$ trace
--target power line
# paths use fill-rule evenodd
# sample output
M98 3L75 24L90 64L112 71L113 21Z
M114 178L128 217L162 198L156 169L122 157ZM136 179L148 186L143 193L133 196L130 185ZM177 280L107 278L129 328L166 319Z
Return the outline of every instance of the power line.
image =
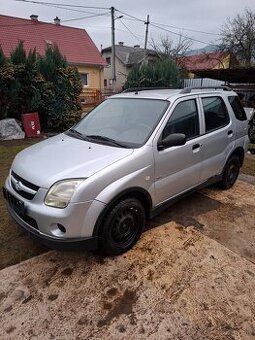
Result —
M61 22L67 22L81 20L88 19L100 16L104 16L108 15L109 17L109 13L107 11L106 13L98 14L93 15L89 16L76 18L64 20L61 20Z
M171 25L159 24L152 22L151 21L150 25L157 28L168 32L179 36L183 36L181 34L177 33L159 26L159 25L169 27L167 26L172 27ZM145 21L141 19L127 13L116 9L116 11L117 11L125 15L134 20L145 23ZM215 35L212 33L203 31L189 29L185 29L183 30L188 30L193 31L197 33L211 34ZM208 43L199 40L191 37L186 37L189 38L191 40L207 45ZM176 26L174 27L177 29L181 29ZM210 45L214 46L213 44L209 44ZM214 34L216 35L218 35L218 34Z
M53 3L40 1L30 0L14 0L17 1L27 3L31 3L45 5L51 6L56 8L65 9L69 9L65 7L69 7L82 8L99 9L105 9L109 10L110 8L92 6L88 6L78 5L67 4ZM170 27L176 29L198 33L210 35L220 36L220 34L199 30L171 25L163 24L155 22L151 22L151 24L156 25L153 27L157 27L160 28L157 26ZM145 23L145 20L144 20L132 15L117 9L114 9L120 13L125 15L130 19ZM189 39L191 39L198 42L205 43L192 38ZM83 11L86 13L91 14L95 14L97 13L87 12ZM176 34L174 32L170 31L170 33ZM74 11L79 11L77 10L71 9ZM128 18L125 18L125 20L128 20Z
M155 22L150 22L153 24L161 26L174 28L177 29L181 29L187 31L192 31L192 32L205 34L212 35L216 35L218 36L220 34L209 32L193 29L181 27L171 25L163 24ZM116 11L117 11L129 17L130 18L125 18L125 20L134 20L142 22L146 23L144 22L146 21L139 18L122 11L116 9Z
M101 9L110 10L110 8L102 7L90 6L76 5L56 3L46 2L42 1L28 0L14 0L17 1L27 3L31 3L58 8L68 10L79 12L84 12L89 14L93 14L93 16L73 19L67 20L64 22L76 20L85 19L92 17L100 16L101 14L98 14L90 12L90 13L83 11L69 8L69 7L82 8L97 9ZM174 31L164 28L165 27L171 27L175 29L184 29L182 30L198 33L214 35L220 35L218 34L192 29L184 28L180 28L176 26L163 24L154 22L150 22L151 26L158 29L165 31L178 36L182 36L182 34L174 32ZM124 19L128 21L128 18L134 20L145 23L145 20L141 19L137 17L120 10L116 9L114 10L128 17ZM187 36L187 38L193 41L207 45L215 46L215 44L211 44L191 37ZM133 32L121 21L122 24L129 32L131 34L137 39L137 38ZM102 15L106 15L106 13L102 14Z
M109 10L109 8L103 7L88 6L78 5L69 4L57 3L45 2L41 1L27 0L15 0L15 1L27 3L41 4L48 5L52 5L68 7L85 8L96 9L100 9Z
M56 5L54 5L42 4L44 3L40 4L43 6L55 8L62 9L74 12L82 13L91 14L96 14L95 12L91 12L82 10L73 9L60 6ZM14 0L17 1L22 1L20 0Z
M151 23L151 26L167 32L171 33L180 37L184 36L183 35L179 33L174 32L168 29L166 29L157 25ZM194 38L187 36L185 37L193 41L198 42L203 44L213 46L217 46L214 44L208 43Z
M138 43L142 43L141 39L130 30L132 29L129 29L129 28L121 19L119 20L121 23L132 36L138 41L140 42Z
M64 20L61 20L61 22L66 22L80 20L88 19L99 16L105 16L110 14L107 12L105 13L92 15L90 16L76 18ZM33 27L34 25L35 24L31 21L27 22L29 23L21 24L10 24L8 25L4 24L0 24L0 27L23 27L28 26ZM36 25L41 25L52 24L54 23L48 22L43 22L40 21L36 22Z
M192 32L205 34L210 35L220 36L220 34L209 32L203 31L192 29L181 27L170 25L163 24L154 22L150 22L153 24L166 27L169 27L181 30L190 31Z
M116 11L131 18L141 22L145 23L145 20L143 20L127 13L119 10L117 9L114 10Z

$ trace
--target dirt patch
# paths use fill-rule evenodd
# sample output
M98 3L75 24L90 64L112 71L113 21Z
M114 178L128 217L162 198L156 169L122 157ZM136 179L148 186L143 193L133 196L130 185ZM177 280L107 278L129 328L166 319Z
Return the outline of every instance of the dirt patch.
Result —
M110 309L109 313L105 316L105 318L98 321L97 325L98 327L102 327L108 325L115 318L119 319L122 314L127 315L128 315L132 314L133 310L133 305L135 304L136 300L136 293L133 291L126 289L128 290L125 290L123 295L115 299L112 303L106 302L104 304L104 309Z
M167 223L172 221L176 222L178 228L182 230L188 227L194 227L198 229L206 235L219 242L228 248L255 263L255 234L254 230L255 222L255 203L254 196L255 186L239 180L232 189L224 191L220 190L214 187L205 189L201 192L196 193L182 200L151 221L148 226L148 229L156 227L163 223Z

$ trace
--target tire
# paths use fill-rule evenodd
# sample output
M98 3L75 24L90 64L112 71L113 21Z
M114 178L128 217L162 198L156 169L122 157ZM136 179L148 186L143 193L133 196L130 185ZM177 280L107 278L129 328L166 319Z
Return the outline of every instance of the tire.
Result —
M143 206L140 201L135 198L126 198L115 205L107 214L104 221L101 226L99 230L99 251L105 255L117 255L125 252L131 248L136 243L140 236L144 228L146 219L145 214L145 210Z
M240 158L236 155L234 155L230 157L225 166L222 179L219 183L220 188L226 190L224 189L228 189L232 187L236 181L238 177L240 169Z

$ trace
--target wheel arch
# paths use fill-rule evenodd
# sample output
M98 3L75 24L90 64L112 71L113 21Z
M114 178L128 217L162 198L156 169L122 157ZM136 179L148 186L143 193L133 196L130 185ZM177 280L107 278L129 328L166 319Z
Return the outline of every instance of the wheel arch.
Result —
M225 165L226 165L228 161L231 157L235 155L239 157L240 161L240 167L242 167L244 160L245 153L243 147L238 147L236 148L235 148L229 156Z
M130 198L130 197L138 199L142 204L143 205L145 210L146 218L147 219L149 218L152 207L152 199L150 195L147 191L142 188L137 187L133 187L125 190L121 192L116 196L107 204L105 208L101 213L98 218L93 231L93 236L98 236L98 233L101 225L104 219L107 214L117 203L126 198Z

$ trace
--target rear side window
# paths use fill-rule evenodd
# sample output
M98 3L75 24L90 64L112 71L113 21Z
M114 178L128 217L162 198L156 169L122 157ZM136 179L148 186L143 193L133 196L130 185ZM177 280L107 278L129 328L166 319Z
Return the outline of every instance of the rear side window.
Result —
M185 134L187 139L193 138L199 135L199 123L198 112L195 98L190 100L187 100L180 103L176 106L169 120L164 129L162 136L163 139L169 135L173 133L181 133Z
M209 132L220 128L223 127L229 123L229 116L224 102L222 98L220 97L209 97L205 98L202 98L202 102L204 111L205 121L206 132Z
M247 119L246 114L238 97L239 96L229 96L228 99L231 106L235 115L235 117L239 120L243 121Z

